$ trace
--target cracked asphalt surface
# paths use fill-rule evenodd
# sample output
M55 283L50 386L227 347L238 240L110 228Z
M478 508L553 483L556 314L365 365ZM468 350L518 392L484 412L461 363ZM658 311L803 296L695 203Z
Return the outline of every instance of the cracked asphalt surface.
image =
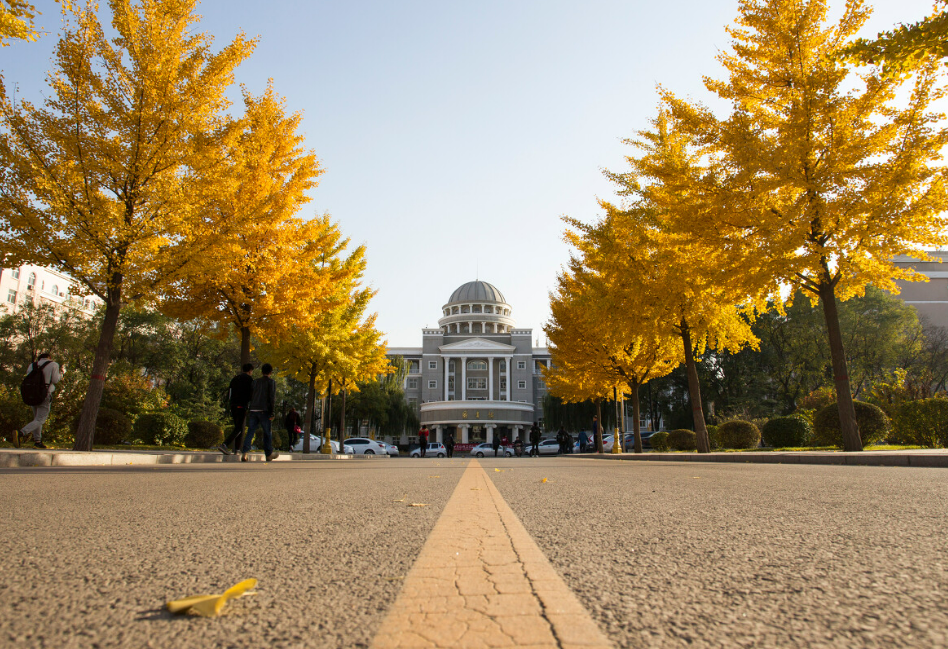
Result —
M369 645L461 476L467 460L404 460L143 467L0 470L0 537L6 550L0 571L0 645L16 647L345 647ZM948 469L606 462L580 458L496 459L480 460L490 478L546 556L613 643L630 647L806 646L821 647L936 647L948 645ZM229 603L222 618L171 617L161 607L169 599L221 590L249 576L259 579L258 595Z

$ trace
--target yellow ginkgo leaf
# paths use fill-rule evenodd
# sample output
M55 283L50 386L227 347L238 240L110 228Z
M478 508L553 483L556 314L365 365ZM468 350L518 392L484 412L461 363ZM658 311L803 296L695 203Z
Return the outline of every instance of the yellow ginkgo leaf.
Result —
M543 478L541 481L541 483L547 483L548 481L548 479L547 478Z
M248 590L253 589L257 583L257 579L247 579L226 590L222 595L199 595L169 602L166 605L168 610L173 613L183 613L191 611L206 617L213 617L219 615L224 606L229 599L242 597Z
M429 505L425 503L424 503L412 503L408 506L415 507L424 507Z

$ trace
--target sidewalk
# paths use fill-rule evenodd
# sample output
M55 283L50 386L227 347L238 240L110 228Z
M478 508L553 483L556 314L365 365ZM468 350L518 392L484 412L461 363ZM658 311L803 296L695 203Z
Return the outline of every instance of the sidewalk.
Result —
M0 468L36 467L95 466L111 466L240 462L239 455L226 456L219 452L169 451L106 450L85 452L57 449L44 450L28 449L8 449L0 449ZM318 453L281 453L274 462L388 459L387 455L366 456L362 455L325 455ZM263 453L251 453L248 459L252 462L265 462Z
M694 452L664 453L650 452L636 454L628 452L619 454L585 454L577 457L604 460L631 461L755 463L880 466L933 467L948 468L948 449L912 449L914 450L892 451L835 452L830 451L716 452L701 454Z

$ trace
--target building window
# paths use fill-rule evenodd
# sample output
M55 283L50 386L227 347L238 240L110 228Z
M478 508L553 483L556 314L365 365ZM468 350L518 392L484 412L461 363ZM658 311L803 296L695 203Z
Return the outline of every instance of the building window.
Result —
M416 360L408 361L409 365L409 374L415 374L420 373L420 366L419 361Z
M12 275L13 279L19 279L20 276L20 272L18 268L12 270Z
M7 302L11 304L16 304L17 293L16 291L12 289L8 291Z
M437 369L438 367L438 362L436 361L429 361L428 364L429 369Z
M470 371L487 370L487 362L483 360L476 360L472 361L469 361L466 368Z
M448 386L449 392L453 392L455 388L454 378L452 375L448 380Z
M418 389L418 379L416 378L409 378L407 381L407 389Z
M455 370L455 363L453 360L449 362L449 371L453 373Z
M526 361L518 361L517 364L517 369L520 370L525 370L526 368Z
M36 282L36 275L35 273L31 273L28 279L27 286L28 290L33 290L35 286Z
M471 390L487 390L487 379L483 378L469 377L467 380L467 388Z
M506 377L501 377L500 380L500 390L506 390L507 382L507 381Z
M499 364L499 369L502 373L506 371L506 362L502 359Z
M58 296L59 295L59 291L58 287L59 286L54 284L50 290L51 294Z
M462 305L461 312L463 314L470 313L470 308L468 305L464 305L463 307Z
M518 389L526 389L526 381L522 380L518 381Z
M417 398L411 397L410 396L407 400L408 404L412 410L417 410L418 408L418 402Z
M445 316L449 316L450 314L450 310L445 308L444 313Z
M431 389L437 389L438 384L437 380L429 380L428 383L428 388Z
M481 306L479 305L474 305L472 311L474 313L481 313L482 311Z

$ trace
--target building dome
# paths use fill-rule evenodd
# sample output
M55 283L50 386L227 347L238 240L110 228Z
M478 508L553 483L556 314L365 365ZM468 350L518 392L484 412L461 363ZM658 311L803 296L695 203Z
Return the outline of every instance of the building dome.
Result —
M506 304L506 300L500 291L491 284L479 280L466 283L455 290L450 297L447 304L452 304L460 302L488 302Z

